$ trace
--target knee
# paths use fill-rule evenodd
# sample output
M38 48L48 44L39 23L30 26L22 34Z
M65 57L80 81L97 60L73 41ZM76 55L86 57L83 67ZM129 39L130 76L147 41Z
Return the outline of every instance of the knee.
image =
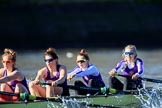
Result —
M16 88L21 88L22 86L22 84L18 83L17 85L16 83Z
M5 83L1 83L0 87L2 88L0 89L5 88L7 87L5 86L9 86Z

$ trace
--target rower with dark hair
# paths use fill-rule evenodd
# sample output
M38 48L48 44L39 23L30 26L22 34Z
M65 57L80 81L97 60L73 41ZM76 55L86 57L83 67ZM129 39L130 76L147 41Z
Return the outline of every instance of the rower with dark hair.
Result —
M86 51L84 50L86 49L81 49L80 53L77 56L77 57L76 61L77 65L72 72L69 73L67 79L70 80L74 77L82 77L84 81L85 82L83 82L79 80L75 81L74 84L76 86L91 87L97 88L104 87L105 85L100 73L96 66L90 63L90 60L88 55ZM81 90L77 90L76 93L80 95L90 94L94 94L97 92L95 91Z
M30 82L29 85L30 93L35 96L44 97L61 96L69 96L69 89L67 87L67 75L66 66L62 65L58 63L58 57L56 52L54 48L49 48L45 51L44 56L44 61L46 65L45 67L41 68L38 72L36 77L35 80ZM43 81L47 83L51 83L51 87L50 85L46 85L45 87L38 84L42 81Z

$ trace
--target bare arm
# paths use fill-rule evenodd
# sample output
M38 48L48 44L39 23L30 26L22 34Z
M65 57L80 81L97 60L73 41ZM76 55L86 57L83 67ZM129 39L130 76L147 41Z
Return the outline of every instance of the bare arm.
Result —
M34 81L36 84L41 80L43 80L46 75L45 72L45 68L43 68L39 70L36 77Z
M67 72L66 67L62 65L60 68L60 75L59 79L53 82L52 83L53 87L55 84L55 86L59 84L61 84L65 81L67 76Z
M116 71L114 70L116 69L113 69L109 72L107 73L111 76L115 76Z
M0 71L0 78L3 77L4 72L4 68L1 68Z
M9 81L14 80L22 81L24 79L24 75L20 74L22 73L17 70L14 71L7 76L1 77L0 79L0 83L4 83Z

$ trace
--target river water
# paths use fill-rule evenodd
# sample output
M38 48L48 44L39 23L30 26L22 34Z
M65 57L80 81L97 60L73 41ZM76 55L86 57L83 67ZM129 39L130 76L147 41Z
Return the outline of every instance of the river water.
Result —
M121 57L122 52L122 48L116 48L112 49L106 48L100 48L94 49L96 48L90 49L86 49L90 57L90 62L96 65L100 71L105 82L108 87L108 71L109 71L116 66L117 62L122 59L122 55ZM43 58L44 50L16 50L17 52L17 61L16 65L26 76L28 80L32 80L35 78L37 71L45 65ZM143 77L146 77L156 79L162 79L162 73L161 75L162 65L162 49L138 49L138 57L143 59L144 63L144 72ZM79 48L77 49L67 48L65 49L56 49L57 53L59 57L59 63L62 64L63 64L67 67L67 71L70 72L76 65L75 59L76 61L76 56L80 50ZM154 83L148 83L150 82L146 83L146 86L156 86L156 84ZM70 84L72 84L75 79L75 77L71 82L67 82Z

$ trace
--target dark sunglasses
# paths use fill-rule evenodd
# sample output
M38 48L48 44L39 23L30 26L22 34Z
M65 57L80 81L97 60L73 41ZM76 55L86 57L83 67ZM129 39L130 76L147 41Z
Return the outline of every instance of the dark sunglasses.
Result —
M11 63L13 61L11 60L5 60L7 61L3 60L2 59L2 63Z
M123 54L128 55L133 55L135 53L133 52L126 52Z
M77 63L84 63L86 61L82 60L78 60Z
M44 59L45 62L51 62L55 59L52 58L50 59Z

